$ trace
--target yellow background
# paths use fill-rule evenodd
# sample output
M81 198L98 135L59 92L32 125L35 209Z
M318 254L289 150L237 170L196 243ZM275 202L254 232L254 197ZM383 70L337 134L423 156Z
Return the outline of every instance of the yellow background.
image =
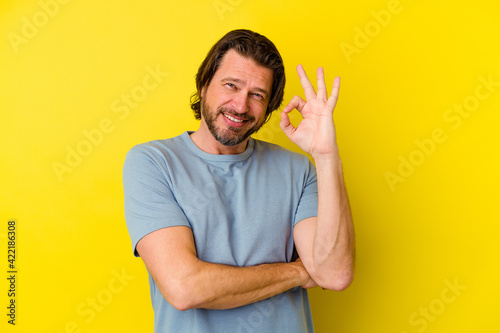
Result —
M7 221L17 221L17 326L7 325L8 286L5 276L0 284L1 332L152 332L153 319L146 272L141 260L133 257L124 219L121 174L125 153L136 143L171 137L198 127L189 108L189 98L194 89L194 76L209 47L228 30L246 27L270 37L281 51L287 71L286 101L302 92L294 67L301 62L314 80L315 67L324 65L330 87L336 74L342 77L341 93L335 116L340 149L357 232L357 269L354 285L340 293L317 290L310 292L316 332L498 332L499 267L499 143L500 69L498 2L481 0L471 2L416 0L312 1L214 0L198 1L72 1L60 4L51 0L31 1L15 0L0 3L0 119L1 129L0 252L2 272L7 272ZM126 114L114 112L113 104L131 92L140 93L149 69L165 72L155 87ZM279 130L275 116L256 137L296 149ZM58 175L53 166L66 164L68 149L86 149L86 155ZM84 131L91 133L104 122L107 133L94 136L95 145L86 147ZM446 139L433 145L428 142L437 127ZM466 106L473 111L457 118L453 105ZM411 173L399 165L412 157L416 165ZM427 155L414 141L427 142ZM391 185L386 175L402 177ZM489 88L480 82L489 78L494 83ZM448 285L456 283L462 288L453 290Z

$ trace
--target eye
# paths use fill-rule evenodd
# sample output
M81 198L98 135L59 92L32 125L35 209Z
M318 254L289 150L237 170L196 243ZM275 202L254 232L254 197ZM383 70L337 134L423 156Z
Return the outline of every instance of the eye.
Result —
M254 96L260 100L263 100L264 98L265 97L258 93L253 93Z
M226 86L230 87L230 88L234 89L237 87L232 83L228 82L227 84L226 82Z

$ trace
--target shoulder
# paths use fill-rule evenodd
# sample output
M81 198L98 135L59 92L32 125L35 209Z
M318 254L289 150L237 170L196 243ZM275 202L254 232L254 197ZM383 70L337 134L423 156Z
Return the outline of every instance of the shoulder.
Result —
M141 143L134 146L129 150L128 154L143 154L150 155L161 154L167 151L174 151L177 149L181 149L183 144L182 135L166 139L149 141L150 142Z
M158 161L163 160L169 156L169 155L174 154L178 151L183 151L185 147L183 145L182 135L176 137L160 140L155 140L135 145L127 152L126 157L126 161L138 161L145 160Z
M123 169L123 177L129 179L141 177L148 177L153 175L157 175L157 177L165 178L170 173L169 171L172 166L177 164L176 160L186 149L180 136L175 137L163 140L155 140L135 145L126 153Z

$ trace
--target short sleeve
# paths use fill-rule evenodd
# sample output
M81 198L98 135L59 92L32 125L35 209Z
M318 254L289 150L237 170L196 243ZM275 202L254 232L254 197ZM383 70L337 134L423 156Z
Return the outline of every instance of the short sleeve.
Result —
M127 227L132 243L133 252L135 256L139 256L136 246L140 239L152 232L164 228L174 226L184 226L191 227L183 212L178 205L172 192L170 186L168 170L165 159L154 149L149 149L145 146L140 145L131 149L127 154L124 165L123 176L125 216Z
M295 214L293 225L294 226L299 222L307 218L317 216L318 204L318 196L317 183L316 170L314 165L306 157L306 162L307 164L305 168L303 182L303 188L301 196Z

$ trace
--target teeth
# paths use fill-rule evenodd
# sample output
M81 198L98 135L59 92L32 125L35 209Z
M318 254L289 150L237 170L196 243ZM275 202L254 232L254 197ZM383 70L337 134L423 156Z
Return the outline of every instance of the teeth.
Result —
M243 122L243 120L239 120L229 115L225 114L222 114L229 119L234 122L241 123Z

